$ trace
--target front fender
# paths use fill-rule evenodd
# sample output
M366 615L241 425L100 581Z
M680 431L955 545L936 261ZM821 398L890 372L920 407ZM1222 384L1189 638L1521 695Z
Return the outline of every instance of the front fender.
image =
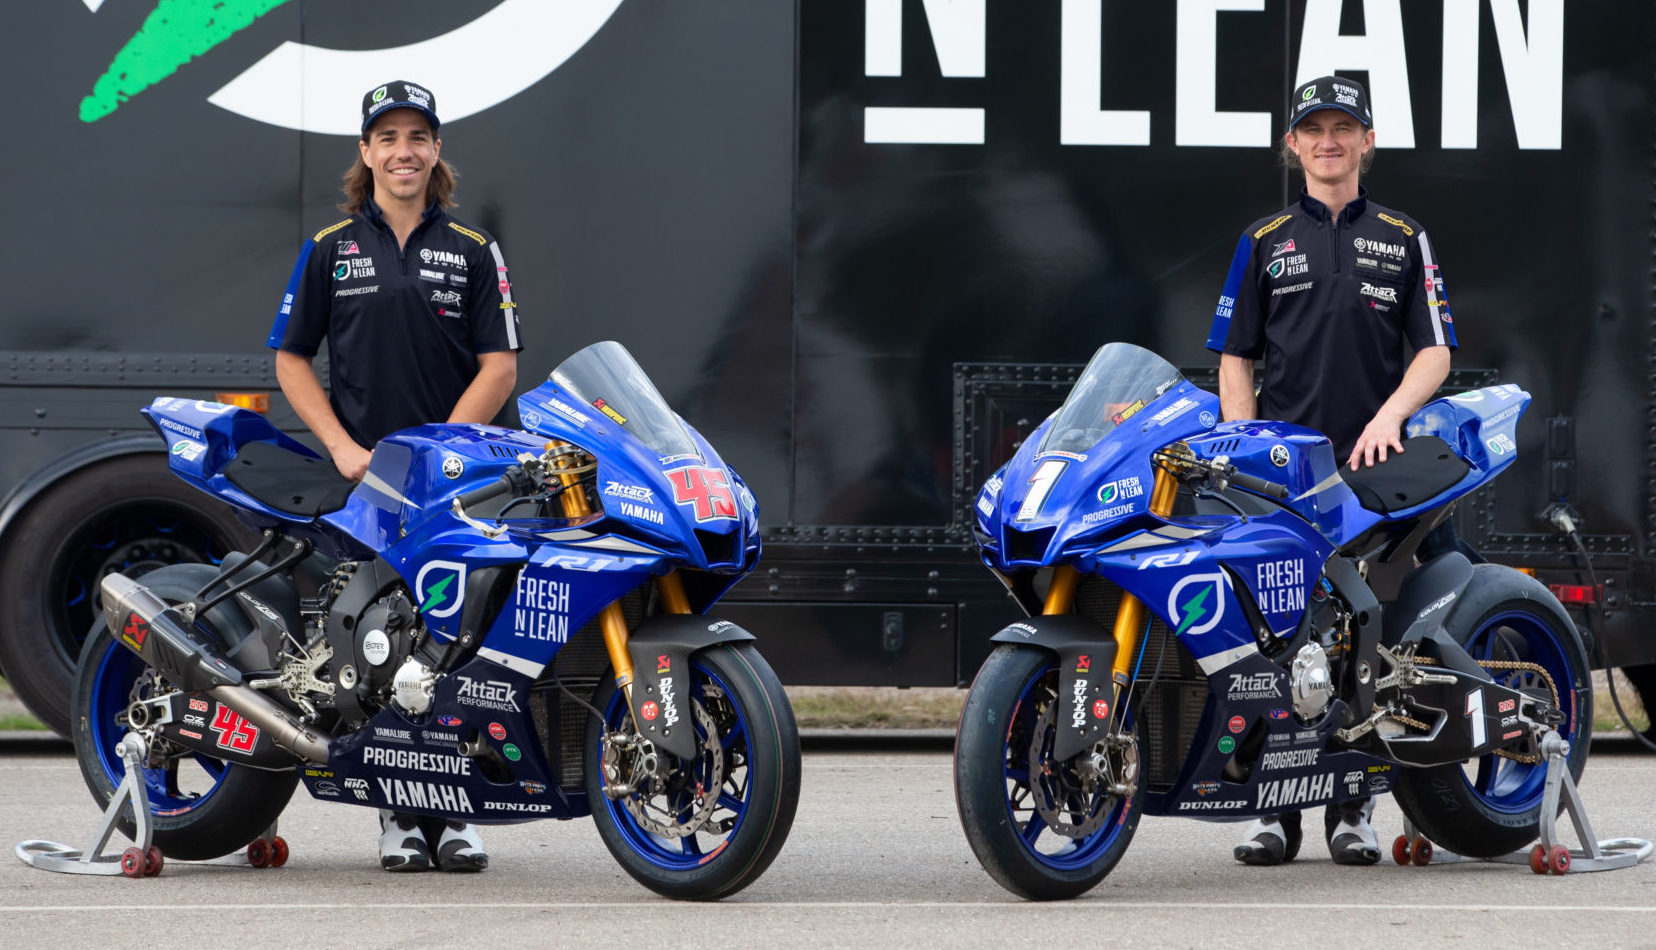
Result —
M1053 756L1055 761L1066 761L1100 740L1110 721L1115 692L1110 676L1118 648L1112 634L1094 621L1073 614L1035 616L1011 624L991 637L991 642L1035 647L1054 654L1057 658L1059 678Z
M632 713L641 733L667 752L682 759L694 758L696 747L695 733L685 701L689 661L693 654L715 645L756 640L755 636L732 622L691 614L666 614L646 619L629 637L628 650L633 664Z

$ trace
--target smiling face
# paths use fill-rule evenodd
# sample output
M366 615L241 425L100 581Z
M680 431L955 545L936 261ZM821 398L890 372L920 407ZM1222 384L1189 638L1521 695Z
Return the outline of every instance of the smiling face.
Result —
M398 108L389 111L376 120L359 146L362 160L373 176L375 201L383 208L392 205L404 205L422 208L426 205L428 184L439 159L441 140L435 136L426 118L414 109Z
M1374 148L1375 130L1365 128L1355 117L1340 109L1320 109L1304 116L1286 136L1287 145L1299 159L1309 180L1326 186L1337 186L1357 181L1363 156Z

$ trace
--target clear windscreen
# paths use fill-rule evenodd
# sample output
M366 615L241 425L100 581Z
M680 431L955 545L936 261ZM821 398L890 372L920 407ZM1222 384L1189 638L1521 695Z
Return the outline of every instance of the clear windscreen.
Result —
M551 373L549 378L577 399L583 409L618 425L662 456L700 456L700 451L682 423L669 407L641 368L621 344L610 340L590 345L569 357Z
M1084 453L1159 396L1184 380L1175 367L1154 353L1132 344L1110 343L1100 348L1087 365L1048 429L1039 447L1041 453L1059 451Z

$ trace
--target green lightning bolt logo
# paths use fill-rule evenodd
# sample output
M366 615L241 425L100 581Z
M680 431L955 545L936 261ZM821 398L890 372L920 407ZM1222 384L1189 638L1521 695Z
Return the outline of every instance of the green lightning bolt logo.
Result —
M451 574L446 576L440 581L429 588L427 599L419 608L422 613L427 612L447 601L447 592L454 582L456 575Z
M1199 594L1183 606L1182 611L1181 622L1175 631L1175 635L1181 635L1194 623L1206 615L1207 611L1205 604L1213 590L1213 586L1204 586Z
M1222 585L1229 585L1229 578L1223 573L1190 574L1180 579L1173 587L1168 596L1165 615L1170 623L1177 617L1176 636L1204 634L1218 626L1224 616L1226 602Z

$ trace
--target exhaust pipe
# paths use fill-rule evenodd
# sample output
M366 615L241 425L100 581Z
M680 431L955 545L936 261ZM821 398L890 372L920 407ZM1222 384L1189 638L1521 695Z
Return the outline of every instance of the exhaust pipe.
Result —
M297 718L269 698L243 684L241 672L220 655L217 646L199 641L189 633L190 621L147 588L120 573L112 573L101 580L104 615L117 643L133 652L183 690L205 692L269 734L274 743L313 764L326 764L329 754L329 739L300 724Z

